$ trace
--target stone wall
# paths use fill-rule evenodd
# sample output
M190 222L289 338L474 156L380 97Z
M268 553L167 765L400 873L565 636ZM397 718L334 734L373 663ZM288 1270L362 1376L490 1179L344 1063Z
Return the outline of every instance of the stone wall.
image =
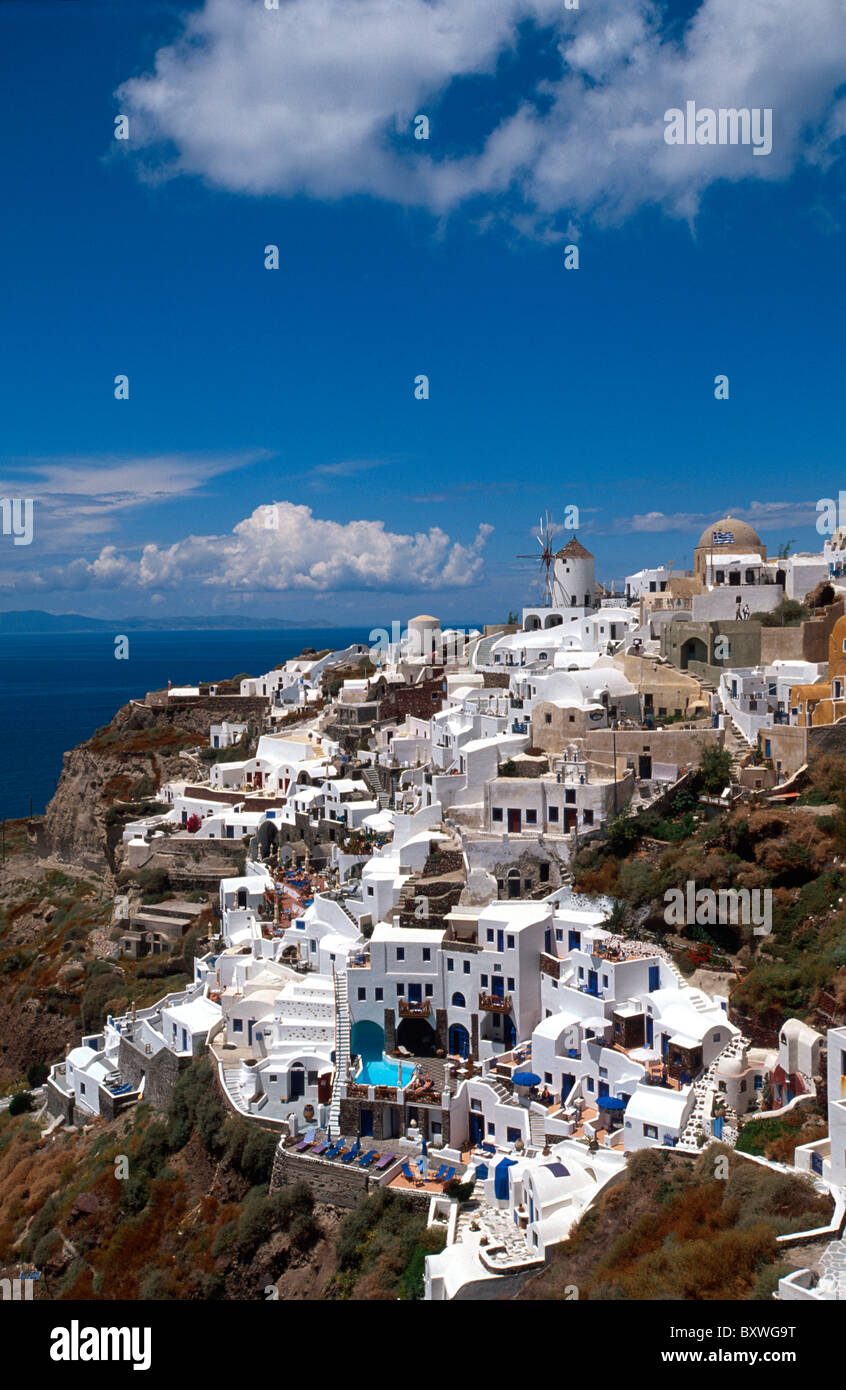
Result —
M177 1077L191 1064L192 1058L178 1056L165 1047L155 1054L148 1054L137 1046L127 1037L122 1035L119 1048L118 1068L127 1081L135 1087L139 1086L142 1078L146 1077L144 1100L161 1110L167 1109Z

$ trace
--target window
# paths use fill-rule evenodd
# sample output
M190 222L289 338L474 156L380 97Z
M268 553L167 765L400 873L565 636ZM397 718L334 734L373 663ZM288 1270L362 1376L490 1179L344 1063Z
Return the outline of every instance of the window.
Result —
M508 1143L516 1143L516 1141L522 1137L520 1129L513 1127L507 1127L506 1134L506 1138Z
M515 945L515 937L512 935L508 935L506 939L508 949L514 949Z
M539 870L539 880L541 883L545 883L549 882L550 874L550 868L549 863L540 863Z
M550 806L548 809L548 818L550 822L559 822L559 808L556 806Z
M500 807L492 807L491 814L492 820L500 822L503 820L503 809Z
M424 962L429 962L431 959L431 948L423 948L422 957Z
M483 974L480 978L480 984L482 988L487 988L489 983L487 974Z
M489 943L492 943L494 940L494 931L491 929L487 929L486 938Z
M586 1081L587 1089L590 1093L594 1093L595 1085L593 1078L587 1076Z
M457 992L452 995L451 1003L453 1007L460 1008L466 1008L466 1002L465 997L461 992Z
M374 991L374 997L376 1002L381 1002L383 999L383 987L376 987Z
M374 890L373 886L368 886L367 891L367 892L369 896L373 896L374 894Z
M555 934L555 938L558 943L563 941L563 929L556 929Z
M471 970L471 964L469 960L465 960L463 963L463 973L470 974Z
M447 958L447 968L448 972L454 971L454 960L451 958Z
M658 1136L657 1127L653 1125L644 1124L643 1131L645 1138L657 1139Z
M552 717L551 713L546 713L544 717L546 725L552 724Z
M239 1033L243 1031L243 1020L239 1018L233 1018L233 1032Z
M602 979L602 984L604 988L607 988L609 983L609 977L605 974L603 974Z
M527 809L526 814L526 820L527 824L537 824L537 811L534 809Z
M357 995L359 1001L366 1000L366 988L358 988Z
M507 989L511 991L515 990L515 982L513 977L507 977Z
M404 961L405 957L405 947L396 947L396 961Z
M576 801L576 793L575 789L567 789L565 792L565 802L568 804L574 804Z
M431 998L433 994L433 984L427 983L424 988L425 997Z
M591 809L585 809L583 813L583 823L587 825L594 825L594 811Z
M404 984L396 984L396 992L397 996L403 996L405 991Z
M481 1100L477 1099L471 1099L470 1104L470 1109L476 1112L480 1112L482 1109L482 1104Z
M599 1067L599 1076L603 1078L607 1078L608 1074L607 1068Z
M544 1073L544 1080L546 1084L553 1084L553 1077L551 1073Z
M487 1132L489 1136L495 1135L495 1124L492 1122L487 1122Z

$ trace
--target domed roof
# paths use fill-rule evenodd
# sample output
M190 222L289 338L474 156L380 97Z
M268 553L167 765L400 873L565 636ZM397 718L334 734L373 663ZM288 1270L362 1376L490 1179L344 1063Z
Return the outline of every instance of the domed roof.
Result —
M720 1076L729 1077L737 1076L743 1073L745 1069L744 1065L741 1059L737 1057L728 1057L719 1063L717 1071Z
M757 547L762 545L759 535L752 526L747 523L730 515L709 525L702 533L697 548L730 547L735 550L745 547Z

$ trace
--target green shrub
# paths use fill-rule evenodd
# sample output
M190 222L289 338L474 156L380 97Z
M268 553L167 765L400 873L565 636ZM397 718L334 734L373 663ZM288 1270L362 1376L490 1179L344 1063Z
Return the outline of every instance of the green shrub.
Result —
M32 1111L35 1107L30 1092L24 1091L16 1094L12 1097L8 1109L8 1113L12 1117Z

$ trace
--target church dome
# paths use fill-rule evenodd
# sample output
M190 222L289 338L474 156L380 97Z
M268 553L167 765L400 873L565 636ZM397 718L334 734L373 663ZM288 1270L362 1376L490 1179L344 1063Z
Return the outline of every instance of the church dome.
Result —
M762 545L759 535L750 524L729 515L709 525L702 533L697 548L709 549L724 546L736 551L746 548L754 549Z

